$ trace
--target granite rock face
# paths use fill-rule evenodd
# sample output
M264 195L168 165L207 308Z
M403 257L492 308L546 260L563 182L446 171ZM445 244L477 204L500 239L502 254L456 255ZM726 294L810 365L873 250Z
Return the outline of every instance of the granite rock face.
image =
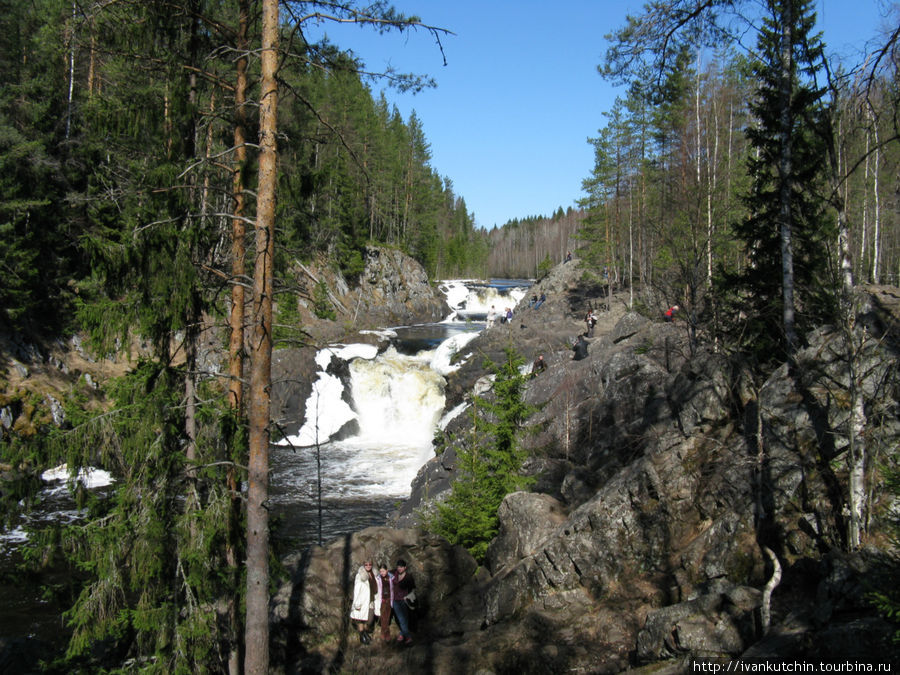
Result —
M416 261L399 250L370 246L365 249L365 268L354 289L333 269L323 262L318 266L298 266L298 285L302 290L298 303L300 313L299 326L307 337L308 346L279 349L273 353L272 418L284 433L293 433L302 426L305 418L305 403L309 396L318 368L314 360L318 349L328 344L347 342L376 344L380 341L376 335L359 331L374 331L391 326L439 321L450 313L444 295L430 283L423 267ZM313 287L321 282L328 290L329 307L335 312L336 319L321 319L312 309Z
M357 311L366 317L367 324L382 326L439 321L450 312L442 293L432 286L423 267L413 259L398 250L369 246L365 252L365 269L359 280L359 286L354 292Z
M403 533L407 557L429 550L437 563L420 563L418 580L436 575L444 591L427 593L412 647L376 652L351 644L339 616L330 638L308 624L300 641L303 663L371 672L422 669L435 673L544 672L619 672L644 665L656 672L680 672L697 658L813 659L822 654L864 662L876 655L896 659L891 627L863 599L866 584L897 570L875 547L841 554L846 528L842 511L848 423L845 334L825 326L810 337L794 368L778 368L764 381L756 381L740 361L690 343L687 327L628 312L623 296L609 299L581 286L575 265L558 267L546 281L547 302L537 311L521 303L511 324L493 327L470 344L470 351L498 361L510 343L529 361L542 352L549 368L528 382L526 399L538 408L523 439L531 454L525 469L537 479L531 492L507 495L499 510L499 530L480 569L463 553L416 530L420 513L444 498L456 472L456 447L468 433L469 417L461 414L445 430L442 454L426 463L413 485L412 496L396 513L397 530L378 529L379 542ZM867 442L874 448L897 448L900 437L896 320L871 302L865 322L876 339L859 338L857 388L864 393L868 413ZM772 628L766 636L760 631L761 592L773 571L761 548L762 540L775 549L783 577L772 596ZM585 360L573 361L569 339L583 329L582 310L589 305L606 306ZM478 360L464 364L448 385L448 408L466 400L485 374ZM340 575L322 573L316 584L339 584ZM882 500L872 512L891 506Z

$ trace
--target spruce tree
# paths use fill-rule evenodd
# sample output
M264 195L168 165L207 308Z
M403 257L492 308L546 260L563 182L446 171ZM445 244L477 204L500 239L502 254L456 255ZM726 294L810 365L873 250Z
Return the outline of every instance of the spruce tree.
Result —
M495 377L492 397L474 396L472 414L474 429L472 437L457 449L457 476L453 482L449 498L437 506L436 513L429 518L427 526L453 543L464 546L479 562L483 560L490 542L497 533L499 507L505 495L529 486L534 479L521 475L522 465L527 456L519 441L524 423L534 410L524 402L525 376L519 371L525 360L511 347L505 349L506 360L498 365L486 360L484 365Z
M732 314L743 313L747 325L740 326L746 343L760 355L792 354L805 328L829 312L834 303L827 290L836 286L825 281L830 272L828 265L829 244L835 240L833 225L826 216L821 192L826 156L818 129L823 122L822 91L816 86L815 76L821 66L823 47L817 35L811 33L815 18L810 0L768 0L768 12L758 39L758 56L752 66L759 83L750 107L756 121L745 131L752 147L748 168L754 184L744 200L750 216L734 225L736 233L745 244L746 266L731 282L740 290Z

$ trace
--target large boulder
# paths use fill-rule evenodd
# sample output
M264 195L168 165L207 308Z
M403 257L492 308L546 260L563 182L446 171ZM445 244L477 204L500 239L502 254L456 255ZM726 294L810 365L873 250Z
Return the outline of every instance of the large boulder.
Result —
M565 510L559 502L549 495L523 492L516 492L505 497L498 510L499 528L498 535L492 542L487 553L486 567L494 575L502 566L513 565L520 560L535 553L543 541L549 537L566 518Z

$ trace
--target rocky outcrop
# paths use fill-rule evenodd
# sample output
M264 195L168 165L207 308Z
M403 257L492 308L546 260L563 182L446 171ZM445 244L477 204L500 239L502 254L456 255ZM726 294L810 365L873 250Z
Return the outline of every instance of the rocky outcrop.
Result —
M478 566L463 548L450 546L445 540L415 530L374 527L339 539L324 547L312 547L302 554L291 556L284 561L287 576L272 601L273 639L273 660L286 672L429 672L427 664L434 659L445 666L436 672L449 672L454 660L452 649L437 657L434 652L400 648L390 651L373 646L365 651L351 650L347 647L358 643L348 620L354 575L367 558L393 567L398 559L404 558L416 583L416 614L425 618L415 627L418 638L426 633L435 639L480 630L481 602L477 594ZM376 630L374 641L380 643Z
M353 292L354 312L366 317L366 324L379 327L438 321L445 317L449 312L444 296L431 284L423 267L413 259L396 249L368 246L365 251L365 269L359 280L359 287Z
M529 360L543 352L549 369L528 382L527 401L538 408L525 441L532 455L525 468L537 479L532 492L508 495L499 509L500 529L478 574L466 563L464 576L448 583L446 567L420 564L418 577L440 576L446 595L431 595L416 630L417 643L408 649L373 652L340 639L325 640L313 625L301 640L304 663L378 672L401 668L445 672L617 672L651 663L655 672L676 672L697 658L815 659L822 654L864 662L876 657L889 662L896 652L889 639L893 629L865 602L863 587L895 569L874 548L843 555L843 479L848 419L846 354L843 333L826 327L811 335L794 368L783 367L757 383L740 363L712 350L691 351L685 328L628 312L622 299L614 297L583 361L573 361L566 339L584 329L580 319L584 304L607 301L580 288L575 267L560 266L547 281L553 292L539 311L518 306L513 324L492 327L469 346L497 361L511 341ZM897 448L900 431L895 321L883 315L865 320L881 332L857 350L858 382L870 412L865 438L872 448ZM467 434L469 419L463 414L449 425L442 440L443 453L424 466L396 520L407 529L365 533L387 543L394 532L413 533L420 514L445 496L455 472L455 448ZM784 575L771 600L772 628L765 637L760 630L761 592L772 572L760 541L774 548ZM472 361L451 378L448 407L466 399L485 371ZM446 561L452 546L419 534L402 547L409 557L424 549ZM336 589L339 577L324 567L315 582ZM889 503L873 504L873 515Z

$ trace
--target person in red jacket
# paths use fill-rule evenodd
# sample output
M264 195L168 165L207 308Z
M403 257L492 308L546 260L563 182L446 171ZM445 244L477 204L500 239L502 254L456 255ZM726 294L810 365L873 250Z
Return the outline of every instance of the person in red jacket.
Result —
M674 305L667 309L665 313L665 318L667 322L675 322L676 318L676 314L680 309L678 305Z

